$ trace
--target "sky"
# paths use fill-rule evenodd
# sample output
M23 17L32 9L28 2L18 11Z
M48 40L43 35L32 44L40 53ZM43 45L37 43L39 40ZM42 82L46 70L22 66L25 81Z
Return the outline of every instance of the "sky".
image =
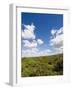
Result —
M63 53L63 15L61 14L51 14L35 13L26 13L22 12L21 15L21 33L22 31L21 38L21 47L22 57L39 56L51 55L56 54Z

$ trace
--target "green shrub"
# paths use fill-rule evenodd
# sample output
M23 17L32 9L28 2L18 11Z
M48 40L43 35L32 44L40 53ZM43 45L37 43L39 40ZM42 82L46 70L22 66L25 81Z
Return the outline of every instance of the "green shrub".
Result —
M46 56L38 57L34 57L22 58L21 63L21 76L24 77L40 76L49 76L58 75L62 75L63 73L63 55L61 54L59 55Z
M57 71L62 71L63 69L63 60L62 59L57 61L56 62L54 66L54 70Z

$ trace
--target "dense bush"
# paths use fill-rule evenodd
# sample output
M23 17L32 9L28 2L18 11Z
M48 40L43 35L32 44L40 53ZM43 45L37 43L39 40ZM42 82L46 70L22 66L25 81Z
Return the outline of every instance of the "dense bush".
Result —
M61 54L59 55L46 56L38 57L34 57L22 58L21 63L21 76L24 77L28 77L31 76L29 77L34 76L49 76L58 75L62 75L63 73L63 55Z

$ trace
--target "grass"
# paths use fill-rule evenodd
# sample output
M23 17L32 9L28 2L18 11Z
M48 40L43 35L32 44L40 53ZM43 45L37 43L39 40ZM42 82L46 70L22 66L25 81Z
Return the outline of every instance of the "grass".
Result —
M63 75L63 54L60 54L56 55L48 56L34 57L28 57L22 58L21 63L21 76L24 77L28 77L41 76L50 76L59 75Z

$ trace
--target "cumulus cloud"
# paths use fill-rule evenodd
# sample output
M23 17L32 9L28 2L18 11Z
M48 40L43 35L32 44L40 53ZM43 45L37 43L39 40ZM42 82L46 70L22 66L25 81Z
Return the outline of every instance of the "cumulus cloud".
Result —
M39 52L38 48L31 48L33 49L29 48L31 49L22 50L22 57L33 57L37 56L38 52Z
M52 29L51 32L52 35L55 35L57 30Z
M39 45L43 44L44 43L42 39L36 39L36 36L34 32L35 30L35 25L33 23L30 25L24 25L25 29L23 30L22 31L22 46L25 48L34 48L38 46Z
M58 35L63 34L63 27L62 27L57 31L56 35Z
M22 31L22 38L27 39L35 39L36 38L34 33L35 27L33 23L30 25L24 25L25 29L23 30Z
M37 39L37 43L41 45L41 44L45 43L40 39Z
M43 50L38 53L40 57L41 56L47 56L52 54L52 51L50 49L46 49L44 50Z
M35 40L30 41L28 40L22 40L23 46L26 48L34 48L38 46L38 44L41 45L44 43L41 39L37 39L37 41Z
M24 25L25 29L23 30L22 31L22 57L25 57L23 56L27 57L40 56L46 55L51 51L47 50L49 51L45 50L47 51L43 50L45 51L39 50L40 45L44 44L44 42L41 38L37 39L34 31L35 31L35 27L33 23L30 25Z
M51 34L52 36L51 37L53 38L57 36L58 35L63 34L63 28L62 26L59 30L55 29L53 29L51 30Z
M43 56L56 54L64 52L63 51L63 28L61 28L58 30L51 30L51 37L52 37L49 42L50 46L51 47L53 48L49 49L48 50L48 46L47 49L43 50L39 49L38 47L43 44L44 44L44 42L41 38L37 39L35 33L34 34L35 28L35 27L33 23L30 25L24 25L25 29L23 30L22 31L22 58L23 56L27 57L31 57L35 56L33 57L38 56Z
M50 41L50 45L54 48L56 52L61 53L63 50L62 46L63 48L63 28L58 29L60 30L55 30L55 33L51 35L53 35L53 37Z
M31 42L27 40L25 40L21 41L25 44L23 44L25 48L33 48L37 47L37 42L34 40Z
M37 49L39 48L34 48L30 49L22 50L22 57L35 57L42 56L51 55L51 50L50 49L42 50L44 51Z
M59 35L52 39L50 41L51 46L53 46L59 48L61 46L63 46L63 34Z

